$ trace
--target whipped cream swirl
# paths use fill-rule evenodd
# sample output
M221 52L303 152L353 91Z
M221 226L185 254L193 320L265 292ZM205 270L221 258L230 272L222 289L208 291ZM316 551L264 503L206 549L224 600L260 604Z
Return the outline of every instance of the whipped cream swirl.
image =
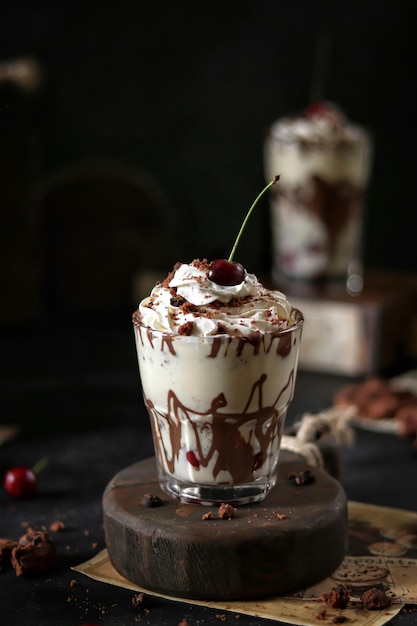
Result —
M194 261L193 263L179 265L172 274L162 283L158 283L153 289L150 296L144 299L139 306L139 317L142 324L153 329L174 334L201 336L208 336L220 334L226 334L239 337L282 330L293 324L294 320L291 316L291 306L283 293L265 288L253 274L246 274L244 279L240 284L231 286L221 286L208 279L210 265L206 262Z
M348 142L362 140L366 139L363 129L347 120L341 111L336 108L331 108L327 114L319 115L310 117L305 115L295 115L282 118L273 124L271 128L271 135L278 140L290 142L295 141L303 141L307 143L338 142Z

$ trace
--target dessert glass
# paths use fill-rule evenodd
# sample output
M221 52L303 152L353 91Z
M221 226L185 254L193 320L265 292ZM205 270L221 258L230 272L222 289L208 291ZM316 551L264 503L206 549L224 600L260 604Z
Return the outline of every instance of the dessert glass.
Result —
M301 311L293 310L294 324L285 329L249 337L236 337L225 334L201 337L170 334L143 326L138 315L132 315L144 401L150 416L160 487L169 494L185 502L205 504L240 504L263 500L275 483L281 438L286 412L294 392L303 319Z
M270 177L272 172L280 174L280 183L271 190L270 199L274 279L281 280L287 278L303 280L332 279L343 279L349 282L349 277L361 273L363 209L364 196L370 175L371 141L369 134L361 127L345 122L335 126L312 128L300 126L300 133L293 132L294 124L305 122L300 118L284 118L272 125L264 144L264 157L265 177Z

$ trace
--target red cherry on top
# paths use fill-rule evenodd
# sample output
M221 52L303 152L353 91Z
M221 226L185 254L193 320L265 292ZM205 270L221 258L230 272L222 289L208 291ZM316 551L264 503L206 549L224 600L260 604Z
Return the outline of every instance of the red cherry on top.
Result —
M319 101L318 102L314 102L309 105L305 110L305 115L310 118L324 117L330 113L333 113L334 107L327 102Z
M306 117L313 120L327 119L337 124L344 123L345 119L344 113L342 111L338 106L333 103L329 101L318 101L313 103L312 103L306 108L304 112Z
M16 466L7 471L4 478L4 487L9 495L17 499L30 497L36 493L38 486L37 476L32 469L24 466Z
M243 282L246 273L244 268L240 263L226 260L227 259L217 259L211 263L210 270L208 276L209 280L221 286L232 286L237 285Z

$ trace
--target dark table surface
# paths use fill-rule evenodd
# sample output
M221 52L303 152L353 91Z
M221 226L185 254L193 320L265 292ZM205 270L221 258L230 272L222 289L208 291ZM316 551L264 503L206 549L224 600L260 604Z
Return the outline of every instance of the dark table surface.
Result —
M0 488L0 537L19 538L23 533L25 524L48 527L56 520L62 520L66 529L53 535L58 555L57 564L51 571L29 578L17 577L11 568L0 573L0 625L76 626L87 622L112 625L143 623L176 626L184 618L191 624L238 624L242 626L272 623L268 620L229 613L151 597L147 612L132 606L132 592L97 582L73 571L71 567L91 558L104 546L101 500L106 485L119 470L153 454L151 434L141 395L133 336L130 328L111 330L99 329L80 332L63 326L52 331L7 332L0 335L1 364L0 397L0 424L17 424L20 429L18 436L0 447L0 473L15 465L32 466L43 457L48 457L48 464L41 474L39 493L30 500L13 500ZM357 430L354 447L341 449L341 481L350 500L417 511L417 451L410 440L401 440L397 436ZM330 405L333 391L348 380L339 377L302 372L298 374L295 397L287 417L288 424L300 418L305 411L316 412ZM398 626L417 624L417 612L400 613L393 621ZM78 582L73 588L69 583L74 579Z

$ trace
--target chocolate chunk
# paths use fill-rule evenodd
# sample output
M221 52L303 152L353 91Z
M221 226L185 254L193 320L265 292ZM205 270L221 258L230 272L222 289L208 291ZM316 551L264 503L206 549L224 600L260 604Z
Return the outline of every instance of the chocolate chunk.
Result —
M363 605L366 610L375 610L387 608L391 604L391 600L384 591L374 587L364 592L361 598Z
M131 601L133 606L136 608L143 608L147 605L148 599L145 593L141 592L139 593L135 593L132 597Z
M222 503L219 508L218 513L218 517L221 519L230 519L234 518L236 513L236 509L235 508L228 504Z
M141 504L146 507L149 508L153 508L161 506L162 502L159 496L158 496L151 494L148 493L144 494L141 500Z
M297 473L293 472L287 476L289 479L294 480L295 484L300 485L305 485L313 483L315 479L314 475L313 475L309 469L307 469Z
M350 598L350 590L346 588L341 585L336 586L338 587L333 587L330 592L324 592L321 597L321 598L326 604L332 608L342 609L346 608L349 602Z
M30 527L27 533L21 537L18 544L12 549L11 558L11 562L18 576L37 573L51 568L55 565L56 559L56 550L54 544L49 540L47 532L40 530L34 530Z

